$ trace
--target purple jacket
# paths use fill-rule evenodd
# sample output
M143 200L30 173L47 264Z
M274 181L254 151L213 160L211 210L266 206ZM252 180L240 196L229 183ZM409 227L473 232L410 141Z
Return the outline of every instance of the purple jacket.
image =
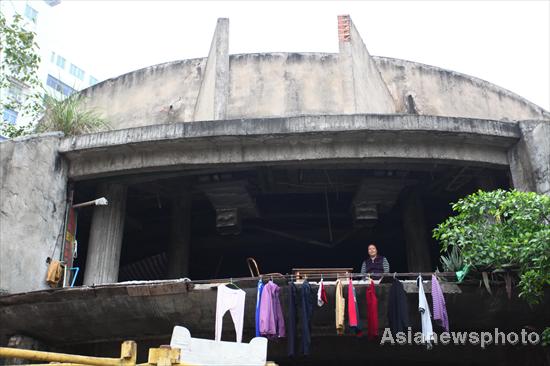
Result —
M264 286L262 291L260 304L259 317L259 330L261 335L270 338L285 337L285 330L284 317L282 313L282 309L279 298L280 287L271 281Z
M438 281L435 275L432 275L432 288L431 290L433 302L433 319L438 323L449 333L449 325L445 301L442 290Z

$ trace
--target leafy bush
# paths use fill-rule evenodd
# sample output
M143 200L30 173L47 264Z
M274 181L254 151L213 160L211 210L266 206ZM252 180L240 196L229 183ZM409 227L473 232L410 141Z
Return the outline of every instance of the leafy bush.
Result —
M509 266L518 266L520 276L520 296L532 305L538 303L543 296L544 288L550 285L550 197L530 192L496 190L491 192L479 191L452 204L452 209L458 214L449 218L435 228L432 235L442 243L442 251L446 251L452 246L456 246L462 255L464 262L479 269L488 268L501 268Z

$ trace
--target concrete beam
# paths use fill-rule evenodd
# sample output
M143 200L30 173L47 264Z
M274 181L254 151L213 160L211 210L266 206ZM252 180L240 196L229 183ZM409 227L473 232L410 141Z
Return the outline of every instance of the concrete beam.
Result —
M40 339L47 339L52 344L75 344L87 342L126 339L140 335L144 338L159 335L169 336L175 323L185 325L195 337L213 337L216 306L216 292L211 289L215 284L197 289L181 280L129 283L38 292L0 297L0 318L2 322L1 332L25 334ZM508 300L504 284L492 284L493 296L476 283L459 285L452 283L440 282L446 298L447 309L456 330L486 330L498 327L500 331L512 330L517 331L527 324L548 324L550 320L547 300L531 309L525 301L515 296ZM312 323L312 336L334 336L334 306L316 307ZM254 309L257 279L238 283L239 287L246 291L246 310L244 316L244 340L254 336ZM420 329L420 320L418 313L418 291L414 283L408 282L405 287L413 329ZM387 305L391 284L381 284L376 286L379 305L379 325L382 329L387 326ZM365 299L366 284L356 284L357 299ZM288 312L287 291L281 291L281 299L284 315ZM329 300L334 298L334 285L325 284ZM224 332L235 335L232 327L224 327ZM429 280L424 286L427 293L432 292ZM366 307L360 306L361 317L365 319ZM59 309L63 309L63 315L59 316ZM287 285L282 280L278 285ZM82 324L87 325L82 332Z
M446 161L457 164L463 163L508 166L506 151L520 138L516 124L495 121L429 116L397 115L344 115L338 116L297 117L265 119L216 121L162 125L79 136L65 139L60 146L60 152L71 161L70 177L78 179L174 169L199 168L214 164L260 164L318 161L333 162L350 161L370 162L378 160L386 162L423 160Z
M229 39L228 35L229 31L229 19L225 18L218 19L216 29L212 41L197 100L195 105L193 121L210 120L220 120L225 118L229 93L229 47L228 43Z
M106 197L108 201L108 206L95 206L91 224L86 263L83 284L88 285L110 283L117 282L118 278L121 251L124 228L127 187L119 184L101 183L98 189L97 197Z
M338 19L339 53L339 59L341 70L344 95L344 100L343 113L396 113L396 108L395 103L393 98L377 67L376 63L371 57L359 33L355 27L349 15L340 15Z

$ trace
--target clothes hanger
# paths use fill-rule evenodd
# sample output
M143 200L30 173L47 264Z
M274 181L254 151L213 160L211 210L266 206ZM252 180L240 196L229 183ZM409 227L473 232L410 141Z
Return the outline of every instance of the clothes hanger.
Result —
M226 287L233 289L237 289L241 290L240 289L235 283L234 284L232 278L230 278L230 283L225 285L227 286Z

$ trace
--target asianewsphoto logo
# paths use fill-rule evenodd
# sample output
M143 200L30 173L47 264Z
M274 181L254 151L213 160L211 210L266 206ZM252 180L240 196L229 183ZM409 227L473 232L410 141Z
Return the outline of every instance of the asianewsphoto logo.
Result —
M489 345L515 345L519 344L524 345L538 345L541 340L541 336L535 332L528 332L523 328L520 333L514 332L504 333L495 328L493 332L484 331L480 332L444 332L440 334L433 333L425 335L421 332L413 332L410 326L406 332L398 332L393 335L389 327L385 329L379 345L391 344L389 345L426 345L429 349L433 345L464 345L468 344L477 346L479 345L482 349Z

